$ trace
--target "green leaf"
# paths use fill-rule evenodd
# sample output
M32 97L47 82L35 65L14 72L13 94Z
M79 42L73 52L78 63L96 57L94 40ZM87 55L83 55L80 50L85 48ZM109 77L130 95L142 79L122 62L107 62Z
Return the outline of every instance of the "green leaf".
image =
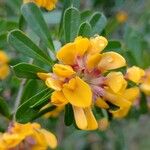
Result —
M67 104L65 107L65 117L64 121L66 126L69 126L73 123L74 119L73 110L71 104Z
M17 27L17 23L12 21L4 20L0 20L0 34L3 34L11 30L16 28Z
M65 37L66 43L73 41L76 37L78 33L80 22L80 14L79 10L73 7L71 7L67 9L64 14L64 19L63 24L64 22L64 27Z
M141 94L140 107L140 111L143 115L144 114L148 112L148 108L146 95L142 92Z
M39 67L38 66L26 63L20 63L18 64L14 66L13 65L13 69L17 77L21 78L36 79L38 78L37 73L38 72L48 72Z
M119 41L111 40L113 41L109 41L107 47L106 46L105 51L110 51L121 52L121 46L122 46L120 42Z
M91 26L88 22L84 22L80 25L79 30L79 31L78 35L81 36L86 37L90 37L91 35Z
M105 27L107 23L106 17L101 13L98 12L94 13L91 17L90 22L92 29L92 36L94 36L96 34L101 34Z
M43 62L46 63L46 64L51 66L52 65L52 61L50 57L45 53L35 44L21 31L19 30L15 30L11 31L8 35L8 41L15 49L24 54L27 55L27 56Z
M1 35L0 36L0 48L4 48L7 44L7 34L6 33Z
M10 118L11 114L10 115L10 110L8 105L4 99L0 97L0 113L5 116L5 117Z
M82 12L81 12L80 16L81 14L81 23L88 21L89 21L92 14L92 11L90 10L86 10Z
M37 118L39 113L40 108L36 109L30 107L32 106L42 99L44 101L44 105L46 100L47 102L48 103L52 90L48 88L47 88L45 89L33 96L27 100L22 104L19 107L16 113L16 121L20 122L21 123L26 123L32 121L32 120ZM42 108L42 105L41 106Z
M49 33L48 26L46 24L41 12L40 8L33 3L27 3L23 5L21 11L25 19L30 27L41 39L53 52L55 51L53 43L50 32Z
M36 94L38 85L37 80L32 79L28 81L27 81L26 85L25 85L21 99L21 104L30 98L35 94Z

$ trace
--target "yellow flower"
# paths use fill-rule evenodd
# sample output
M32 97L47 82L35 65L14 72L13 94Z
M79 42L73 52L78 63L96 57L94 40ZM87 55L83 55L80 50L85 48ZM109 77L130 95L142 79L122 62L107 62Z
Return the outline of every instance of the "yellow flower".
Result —
M48 10L51 10L55 8L57 6L55 6L57 2L57 0L24 0L24 3L33 2L34 2L40 7L42 7Z
M113 115L116 118L120 118L125 117L130 109L130 108L133 103L138 97L140 92L139 93L139 88L135 86L136 87L128 88L127 87L127 82L124 78L123 74L120 72L111 72L106 76L107 78L106 83L107 81L108 87L107 86L105 90L106 90L104 97L107 101L112 103L114 105L119 107L119 109L115 110L109 110Z
M98 124L93 114L92 109L92 105L95 101L98 106L102 106L109 109L109 105L101 98L105 99L105 95L107 95L107 87L116 88L112 90L118 91L122 88L124 80L121 78L117 85L111 85L116 83L112 81L111 82L107 81L107 77L103 74L110 70L119 68L125 66L126 62L124 58L118 53L112 52L101 53L103 49L107 46L108 42L106 38L101 36L96 36L90 39L81 37L77 37L74 42L69 43L64 46L58 51L56 56L60 63L53 65L53 72L48 74L44 73L37 73L38 77L43 80L44 80L46 85L50 88L54 89L51 98L51 104L58 106L63 106L69 103L72 105L74 114L75 121L78 128L85 130L94 130L98 128ZM119 102L119 106L124 104L124 100L123 102Z
M127 71L126 78L136 83L140 83L142 79L142 78L145 74L145 71L142 69L136 66L134 66L132 67L127 69Z
M9 68L8 64L7 64L9 60L7 55L4 51L0 51L0 80L2 80L6 78L8 76L9 72Z
M0 135L0 148L1 150L16 149L23 149L40 150L45 150L49 147L52 148L56 148L57 144L57 141L55 136L50 132L46 130L41 128L39 124L35 123L30 123L24 124L14 123L12 124L11 124L6 133Z
M128 16L127 12L123 11L119 11L116 15L116 18L119 23L125 23L127 21L128 17Z
M148 68L145 73L145 75L142 79L141 83L140 88L146 95L150 96L150 71Z

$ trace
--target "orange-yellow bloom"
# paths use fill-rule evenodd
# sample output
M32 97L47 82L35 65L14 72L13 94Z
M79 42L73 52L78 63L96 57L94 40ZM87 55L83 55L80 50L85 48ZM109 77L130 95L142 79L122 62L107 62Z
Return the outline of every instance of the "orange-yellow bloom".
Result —
M51 10L55 8L56 6L57 0L24 0L24 3L32 2L36 3L39 7L42 7L48 10Z
M145 73L145 76L142 78L140 88L146 95L150 96L150 71L148 68Z
M126 65L126 61L120 54L113 52L108 52L102 53L102 50L107 46L108 42L106 38L101 36L96 36L90 39L81 37L77 37L74 42L69 43L65 45L57 52L56 56L60 63L53 65L53 73L45 74L47 73L37 73L38 77L45 81L46 85L50 88L54 89L51 98L51 104L58 106L63 106L69 103L72 105L74 114L75 121L78 128L85 130L93 130L98 128L98 124L93 114L92 109L92 104L95 102L97 106L107 109L110 108L106 101L108 101L119 107L125 107L129 108L132 103L127 100L121 97L121 91L125 91L127 84L125 80L123 75L119 72L115 72L109 73L106 77L104 74L110 70L115 69L122 67ZM122 98L118 100L118 95ZM110 95L114 95L112 99Z
M123 11L119 11L118 13L117 11L116 18L119 23L125 23L127 21L128 17L128 16L127 12Z
M127 71L126 78L136 83L140 83L142 81L142 77L144 77L145 73L146 72L142 69L136 66L134 66L132 67L127 69Z
M8 64L7 64L9 60L7 55L4 51L0 51L0 80L2 80L6 78L8 76L9 72L9 68Z
M24 124L14 123L12 124L11 124L6 133L0 135L0 148L1 150L18 149L38 150L45 150L49 147L52 148L56 148L57 144L57 141L55 135L54 135L50 132L46 130L41 128L39 124L35 123L30 123Z

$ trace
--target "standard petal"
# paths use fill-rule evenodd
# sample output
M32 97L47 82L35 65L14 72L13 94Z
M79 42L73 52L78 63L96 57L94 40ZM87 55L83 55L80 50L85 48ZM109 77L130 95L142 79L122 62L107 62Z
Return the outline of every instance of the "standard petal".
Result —
M53 66L53 72L57 75L63 77L69 77L76 73L72 68L72 67L68 65L56 64Z
M78 107L74 106L73 105L73 109L75 121L78 128L81 129L85 130L87 127L87 123L88 125L87 121L83 108Z
M76 48L76 52L77 56L83 56L88 49L90 43L88 39L86 38L84 38L80 36L81 37L78 37L76 38L74 44L75 42Z
M66 98L72 105L80 107L87 107L91 105L92 101L92 92L90 86L88 84L78 77L74 77L76 78L71 79L69 83L64 84L63 88L63 92ZM72 82L73 79L74 86L72 86L71 82Z
M65 64L69 65L73 65L75 63L76 53L76 45L73 43L69 43L67 44L60 49L57 53L57 59Z
M90 47L88 53L91 54L99 53L107 46L108 42L106 38L102 36L97 36L95 37L90 39Z
M101 71L105 71L115 69L122 67L126 65L126 61L125 60L120 54L113 52L105 52L107 53L103 53L102 56L101 60L98 65L98 66Z

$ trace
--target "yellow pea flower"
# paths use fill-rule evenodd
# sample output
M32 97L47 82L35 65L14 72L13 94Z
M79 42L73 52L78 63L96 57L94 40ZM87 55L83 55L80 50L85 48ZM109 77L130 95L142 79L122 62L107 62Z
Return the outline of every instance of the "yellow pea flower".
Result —
M24 0L23 2L25 3L32 2L36 3L39 7L42 7L48 10L51 10L55 8L56 6L57 0Z
M145 72L145 76L142 78L140 88L147 96L150 96L150 71L148 68Z
M125 23L127 21L128 17L128 16L127 12L123 11L118 11L120 12L117 12L116 16L116 20L120 23Z
M139 83L141 82L142 78L143 76L144 78L145 73L146 72L142 69L136 66L134 66L127 69L127 71L126 78L138 84Z
M8 65L9 59L6 53L5 52L0 50L0 80L4 80L9 74L9 66Z
M120 73L116 73L117 75L116 80L118 80L117 86L111 78L115 78L115 75L110 75L107 77L103 76L107 71L125 66L126 62L124 58L119 54L114 52L110 52L102 53L102 50L107 46L108 42L106 38L101 36L96 36L89 39L88 38L84 38L80 36L76 38L74 42L69 43L65 45L57 52L56 56L60 63L53 65L53 72L48 74L44 73L37 73L38 77L43 80L44 80L46 85L50 88L54 89L51 98L51 104L58 106L64 106L68 103L72 104L76 124L80 129L85 130L94 130L98 128L98 124L93 114L92 110L92 106L95 101L96 105L102 108L108 109L110 107L105 100L107 93L107 88L111 89L115 92L121 91L125 86L126 82ZM115 103L113 100L112 102L120 106L128 106L129 102L125 100L117 102L118 101L116 98Z
M54 147L55 149L57 145L57 141L55 135L54 135L50 132L44 129L42 129L40 125L36 123L34 123L20 124L15 122L9 126L8 131L5 133L0 135L0 148L1 150L16 149L23 149L40 150L45 150L49 147L53 149Z

